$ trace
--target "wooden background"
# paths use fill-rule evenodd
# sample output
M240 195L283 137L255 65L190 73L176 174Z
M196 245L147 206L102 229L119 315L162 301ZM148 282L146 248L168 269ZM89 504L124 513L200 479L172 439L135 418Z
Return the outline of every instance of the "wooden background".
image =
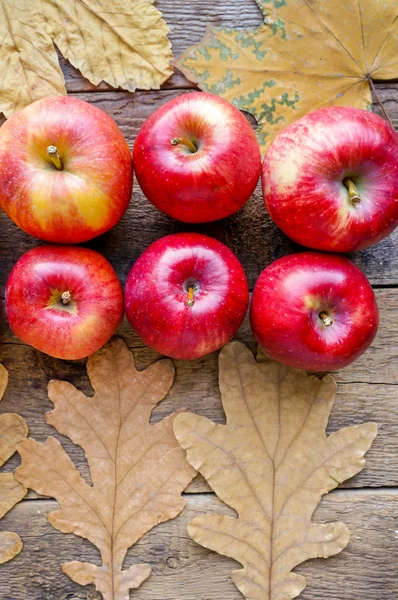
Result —
M393 600L398 598L398 307L398 231L373 248L349 256L363 270L375 288L381 314L379 334L370 350L352 366L337 374L338 394L329 425L330 432L347 425L373 420L379 424L379 435L367 456L368 464L364 471L324 499L315 515L315 520L343 520L351 530L352 538L346 550L334 558L307 562L296 570L308 578L308 586L301 596L302 600ZM132 202L125 216L113 230L88 244L105 255L124 283L131 265L151 242L168 233L191 230L207 233L226 243L243 263L251 288L263 268L276 258L299 249L272 224L264 210L259 188L243 209L228 219L203 226L186 226L163 215L148 202L135 183ZM186 523L199 512L229 512L198 477L187 490L187 508L179 517L152 530L128 554L126 565L139 560L153 565L153 575L130 597L139 600L237 600L242 597L230 580L229 573L238 563L207 551L191 541L186 531ZM90 543L72 535L63 535L48 524L45 516L57 506L53 500L41 498L31 493L0 522L0 529L19 533L25 545L22 553L12 561L0 567L0 600L99 600L100 596L91 587L81 588L62 573L60 563L66 560L98 561L98 552ZM89 473L83 452L45 423L44 413L52 408L46 393L47 382L52 378L66 379L90 394L84 361L68 362L53 359L25 345L10 332L3 313L1 324L1 360L9 371L10 383L0 408L1 412L19 412L27 421L31 436L40 441L55 435L89 481ZM141 123L156 109L169 100L195 88L177 71L160 91L130 94L101 85L97 89L61 58L69 93L97 105L117 120L131 148ZM200 40L207 24L237 27L258 26L262 21L254 0L200 0L193 2L158 0L157 4L170 28L174 54L178 56L189 45ZM155 411L153 418L157 420L177 407L189 404L197 412L220 422L224 420L217 383L217 355L190 362L176 361L176 379L169 396ZM0 284L3 291L10 270L22 253L40 243L16 228L4 214L0 214ZM138 367L143 368L158 357L145 347L124 322L119 333L135 351ZM397 128L398 124L398 83L380 83L375 86ZM237 337L254 349L254 343L246 320ZM15 455L3 470L13 470L19 461Z

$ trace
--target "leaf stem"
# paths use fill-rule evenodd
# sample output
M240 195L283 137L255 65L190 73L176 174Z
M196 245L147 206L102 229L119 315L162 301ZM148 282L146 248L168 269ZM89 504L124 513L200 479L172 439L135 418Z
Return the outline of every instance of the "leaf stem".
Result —
M380 106L383 113L386 119L393 129L395 129L391 119L385 109L378 95L374 84L371 78L369 77L368 76L368 80L372 91L377 101Z

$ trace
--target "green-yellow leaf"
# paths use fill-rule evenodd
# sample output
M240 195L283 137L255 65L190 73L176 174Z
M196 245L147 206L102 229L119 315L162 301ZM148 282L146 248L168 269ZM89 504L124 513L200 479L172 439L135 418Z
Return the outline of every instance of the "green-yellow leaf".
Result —
M394 0L303 0L256 0L264 16L264 25L254 29L209 28L203 40L185 51L176 64L188 78L198 83L201 88L221 96L239 108L253 114L259 123L258 138L263 151L279 131L291 122L312 110L329 105L347 105L370 109L371 101L369 79L390 79L398 77L398 3Z
M147 89L157 89L173 73L170 64L172 56L170 43L167 37L168 29L159 11L154 7L154 0L65 0L61 2L54 0L4 0L0 6L0 109L7 117L33 101L47 95L66 93L62 72L59 66L53 41L65 57L92 83L97 86L101 81L133 92L136 88Z

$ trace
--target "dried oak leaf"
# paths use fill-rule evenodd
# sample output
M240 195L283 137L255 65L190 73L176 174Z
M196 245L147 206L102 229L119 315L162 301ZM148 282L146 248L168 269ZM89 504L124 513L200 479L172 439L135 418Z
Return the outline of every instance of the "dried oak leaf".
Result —
M61 0L42 0L38 2L30 0L3 0L0 4L0 61L1 68L0 87L0 111L7 117L33 101L48 95L66 94L64 79L59 65L54 43L65 57L92 83L97 86L101 81L133 92L136 88L147 89L157 89L172 73L170 62L172 57L171 46L167 36L169 30L160 13L154 6L154 0Z
M259 123L257 134L263 152L281 128L305 114L322 106L341 105L371 108L371 96L369 83L372 79L386 80L398 77L398 4L396 0L305 0L256 0L263 15L265 24L253 29L208 28L205 36L199 44L189 47L176 62L176 66L191 80L197 82L201 88L221 96L239 108L253 114Z
M16 452L18 443L28 436L28 429L24 419L18 415L10 413L0 415L0 467ZM0 473L0 519L17 503L25 496L26 490L15 478L14 473ZM0 564L4 563L10 560L22 550L22 542L18 534L0 531ZM4 366L0 364L0 402L3 397L8 381L8 373Z
M141 372L135 369L133 356L121 339L115 339L88 359L87 370L94 392L94 397L87 397L68 382L52 381L49 385L49 396L56 408L46 416L49 423L85 450L91 473L92 486L85 482L59 442L51 436L43 445L29 438L18 447L23 462L17 471L18 480L43 495L54 497L62 507L48 516L51 525L65 533L71 533L86 538L101 551L102 566L74 561L62 565L63 571L76 582L82 585L93 584L106 600L129 600L129 589L137 588L150 574L150 565L135 564L125 571L121 569L128 549L158 523L172 519L180 513L185 504L181 494L195 474L174 436L173 423L177 412L150 426L149 421L152 410L165 396L173 383L174 368L170 360L160 360Z
M342 429L326 437L325 430L337 387L331 375L320 379L270 361L260 354L257 361L243 344L233 342L224 347L219 356L219 382L227 425L219 425L201 416L190 414L181 415L175 420L174 428L178 441L187 452L188 462L201 472L220 499L236 511L239 518L222 515L207 515L195 518L188 527L189 535L200 545L241 562L243 569L232 572L233 582L248 600L286 600L296 597L306 586L306 578L291 572L297 565L311 558L331 556L341 551L349 542L349 531L343 523L314 524L310 519L322 496L337 486L341 482L361 471L365 463L363 457L377 434L377 426L372 423Z

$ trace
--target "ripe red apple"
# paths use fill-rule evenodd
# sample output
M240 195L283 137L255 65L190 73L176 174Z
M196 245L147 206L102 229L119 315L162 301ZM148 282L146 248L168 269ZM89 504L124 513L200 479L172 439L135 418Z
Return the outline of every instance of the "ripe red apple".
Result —
M340 252L347 252L362 249L376 243L391 233L398 223L398 135L389 124L380 117L368 111L347 107L330 107L317 110L303 117L282 131L271 144L264 159L262 170L262 182L264 202L272 219L287 235L300 244L316 249Z
M192 233L182 233L163 237L152 244L137 260L128 275L125 291L125 308L127 317L133 328L146 344L160 353L173 358L189 360L203 356L218 349L229 341L239 329L247 310L249 297L246 276L238 259L224 244L208 236Z
M147 198L164 213L178 220L191 223L207 222L223 218L239 210L253 193L260 175L261 159L259 147L254 133L247 119L231 104L212 94L195 92L182 95L168 102L149 117L139 131L133 150L133 163L138 182Z
M78 359L88 356L102 347L114 333L122 320L123 312L123 296L120 283L112 267L104 257L95 251L80 247L56 246L41 246L26 252L15 265L6 284L6 314L11 328L18 337L35 348L52 356L64 359Z
M378 326L378 309L373 291L366 277L357 267L344 257L313 252L304 252L283 257L275 261L262 272L255 285L251 301L250 319L253 332L260 345L269 356L287 365L312 371L334 370L347 366L362 354L369 346L375 337Z
M46 241L61 243L80 243L99 235L113 227L121 218L129 203L132 187L132 168L130 152L124 137L116 124L108 115L98 108L74 97L66 96L54 96L38 100L12 116L0 129L0 206L19 227L29 234Z

